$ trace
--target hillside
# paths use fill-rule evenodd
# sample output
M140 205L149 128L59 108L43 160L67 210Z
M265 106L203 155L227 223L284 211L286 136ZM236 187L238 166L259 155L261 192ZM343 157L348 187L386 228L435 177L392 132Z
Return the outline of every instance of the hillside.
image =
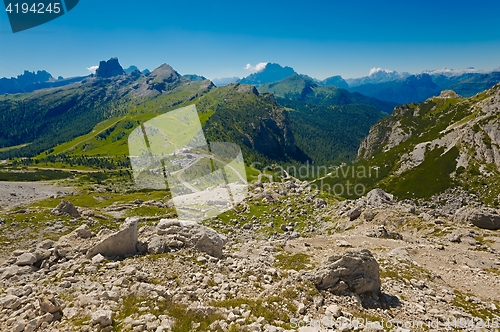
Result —
M59 88L41 90L28 94L5 95L0 97L0 153L1 158L9 158L18 156L29 157L34 156L59 144L63 144L88 133L99 123L106 120L124 116L131 112L141 112L137 109L158 112L163 107L171 107L199 96L214 87L210 81L192 81L188 78L181 77L169 65L162 65L147 76L136 70L126 76L117 60L111 59L107 62L103 61L95 77L89 77L80 82ZM160 98L162 103L151 102L153 98Z
M289 115L292 131L300 148L317 163L322 165L337 164L354 160L358 145L368 132L370 126L386 115L383 111L389 112L396 105L370 98L333 86L323 86L304 76L295 74L281 81L260 86L259 91L267 93L271 93L275 96L278 103L290 109Z
M60 145L49 151L49 155L65 154L71 157L104 155L111 156L122 156L128 154L128 145L127 137L138 125L172 109L191 104L196 105L207 141L232 142L238 144L242 150L246 163L258 162L262 165L278 161L304 161L308 158L295 146L295 140L291 131L288 116L284 109L269 96L261 96L253 86L234 84L219 88L214 88L206 85L208 81L201 82L190 82L190 86L181 88L177 93L157 96L144 102L139 99L136 106L130 107L124 116L112 118L98 125L92 132ZM179 98L181 93L191 95L200 87L205 86L199 95L173 104L170 102L174 97ZM190 92L187 88L195 89Z
M493 206L499 205L500 156L499 150L500 142L500 84L471 98L462 98L451 91L445 91L421 104L410 104L397 107L391 116L382 120L372 127L369 134L359 147L358 160L351 168L361 167L365 169L374 168L378 169L371 178L358 178L351 176L343 178L325 178L324 183L334 184L349 181L369 187L380 187L402 199L427 199L445 194L453 194L445 200L465 203L474 200Z

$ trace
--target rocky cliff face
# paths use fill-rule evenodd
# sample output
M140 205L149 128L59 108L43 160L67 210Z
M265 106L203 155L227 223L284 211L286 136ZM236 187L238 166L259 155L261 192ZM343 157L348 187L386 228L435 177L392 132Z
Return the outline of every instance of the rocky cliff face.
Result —
M113 58L112 58L107 61L100 61L99 67L96 71L96 76L102 78L108 78L120 75L124 75L126 73L125 72L120 64L118 60L119 59L115 57Z
M388 176L393 183L400 182L412 176L418 171L428 174L446 169L447 180L455 181L457 185L461 186L493 203L498 200L497 190L492 189L498 183L500 168L500 84L471 98L464 99L452 91L443 91L440 96L431 98L420 104L410 104L397 107L391 116L381 121L371 128L370 132L360 146L358 153L358 160L379 160L386 159L392 161ZM400 174L403 178L395 179Z

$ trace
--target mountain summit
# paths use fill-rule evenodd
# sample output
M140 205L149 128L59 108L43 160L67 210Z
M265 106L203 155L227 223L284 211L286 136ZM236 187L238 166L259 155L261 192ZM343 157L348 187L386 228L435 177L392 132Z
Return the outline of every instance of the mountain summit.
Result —
M287 66L283 67L276 63L268 63L263 70L252 74L240 80L240 84L249 84L258 86L262 84L280 81L281 80L294 74L297 74L293 68Z
M118 60L119 59L115 57L113 58L112 58L107 61L100 61L99 67L96 71L96 77L105 78L109 78L111 77L125 74L125 72L120 64Z

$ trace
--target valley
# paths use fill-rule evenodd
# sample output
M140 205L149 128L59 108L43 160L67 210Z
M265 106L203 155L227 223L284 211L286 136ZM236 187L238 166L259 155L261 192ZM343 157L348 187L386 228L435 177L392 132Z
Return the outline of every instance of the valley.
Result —
M374 73L371 79L345 80L338 76L319 81L276 63L240 81L217 87L210 80L198 75L182 75L166 64L144 73L135 68L123 69L116 58L101 61L96 73L71 84L0 96L0 327L1 331L264 331L269 332L308 331L449 331L464 330L499 331L500 310L500 142L499 119L500 87L494 73L471 73L448 77L438 85L435 72L419 77L404 74ZM436 85L431 89L396 90L420 78ZM387 90L398 91L398 98L381 98ZM368 94L367 85L376 85L380 94ZM173 111L187 109L197 116L179 115ZM453 82L460 92L441 89Z

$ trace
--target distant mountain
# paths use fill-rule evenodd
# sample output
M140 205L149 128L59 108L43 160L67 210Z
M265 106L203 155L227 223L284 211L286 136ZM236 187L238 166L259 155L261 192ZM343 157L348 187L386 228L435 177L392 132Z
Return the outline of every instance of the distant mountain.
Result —
M213 88L213 84L207 80L194 82L182 77L168 65L164 64L147 76L135 70L129 75L120 75L120 63L112 59L111 63L107 61L101 61L99 73L108 76L114 73L119 75L108 77L101 77L97 75L83 79L80 83L49 90L45 89L39 90L21 98L13 96L0 96L0 148L25 145L19 148L9 150L0 153L3 157L8 158L16 156L31 157L80 136L89 133L98 123L108 119L122 117L132 112L137 115L144 112L158 113L174 106L191 100ZM115 150L123 155L127 153L123 146L124 135L115 138ZM80 147L80 151L93 150L90 146ZM147 104L152 99L161 100L157 103ZM123 126L131 126L124 120Z
M448 71L448 75L440 74L436 74L431 75L427 74L412 75L405 79L375 84L367 84L349 88L350 92L358 92L364 95L383 100L404 104L412 102L421 102L433 96L438 95L443 90L452 90L464 97L470 97L495 85L500 82L500 72L494 72L487 74L483 74L475 72L466 73L459 76L450 75Z
M350 88L349 91L354 92L358 92L364 95L379 99L403 104L411 102L419 102L425 100L431 96L438 95L441 90L441 88L433 81L431 76L427 74L421 74L417 75L411 75L405 79L375 84L366 84Z
M345 89L342 89L335 86L323 86L313 80L305 75L294 74L278 82L264 84L257 89L261 92L265 92L272 93L275 97L285 99L299 101L310 102L316 104L341 105L354 104L362 104L371 106L387 113L391 113L396 103L388 102L365 96L358 93L351 93Z
M124 71L126 74L130 74L131 72L135 70L139 70L137 66L132 65L128 67L129 68L124 69Z
M274 63L267 63L264 69L256 73L254 73L240 80L239 83L244 84L249 84L257 86L267 83L280 81L281 80L296 73L292 68L287 66L283 67L281 65Z
M374 68L370 70L370 75L365 77L353 79L346 79L346 81L349 85L350 88L354 87L367 84L376 84L388 82L398 80L404 79L412 75L406 72L400 72L382 69L380 68Z
M454 91L460 95L464 97L470 97L480 92L490 88L500 82L500 71L496 72L492 72L487 74L479 74L479 73L471 75L466 74L458 77L457 79L452 81L446 88Z
M227 85L231 83L234 83L239 81L241 79L237 77L227 77L225 78L216 78L212 79L212 81L215 85L219 87Z
M35 91L41 89L65 86L77 82L81 81L88 76L80 77L64 78L60 76L56 79L53 78L51 74L43 70L35 72L24 71L24 73L14 78L0 78L0 94L5 94L26 93Z
M26 92L25 88L34 84L46 82L54 78L51 76L53 75L43 70L42 71L32 72L26 71L25 70L23 74L19 75L15 78L0 78L0 94L9 93L13 93Z
M208 80L203 76L192 74L185 74L187 75L182 75L183 78L186 78L190 80L191 81L203 81Z
M259 91L263 93L272 93L279 104L288 108L292 131L298 146L305 153L318 165L325 165L338 164L354 160L360 142L366 135L370 127L394 108L395 104L377 100L333 86L323 86L306 76L295 74L278 82L265 84L259 87Z
M112 58L107 61L100 61L100 63L95 75L100 78L108 78L125 74L125 72L122 67L119 63L118 59L115 57L113 58Z
M427 70L423 72L432 76L435 75L442 75L448 77L461 76L465 74L469 74L473 73L482 74L486 73L485 71L476 69L472 67L470 67L463 70L457 70L446 68L441 69L437 70Z
M137 66L133 65L129 66L128 68L124 69L124 71L126 74L130 74L131 73L135 70L139 70L140 71ZM141 72L142 73L146 75L150 73L149 69L146 69Z
M327 86L336 86L340 88L347 89L349 86L347 82L339 75L337 76L335 76L329 77L321 81L320 80L320 84Z

